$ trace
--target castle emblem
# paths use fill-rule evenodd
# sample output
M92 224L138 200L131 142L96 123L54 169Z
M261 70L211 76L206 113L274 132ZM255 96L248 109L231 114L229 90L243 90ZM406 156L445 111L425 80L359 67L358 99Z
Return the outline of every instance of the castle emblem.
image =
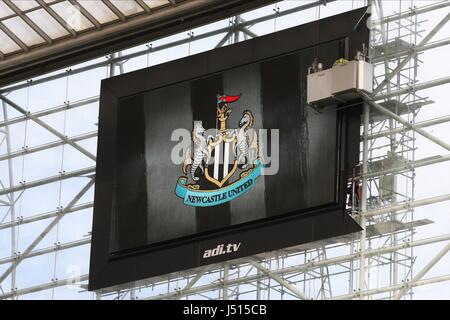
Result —
M253 129L254 117L250 110L244 110L237 129L227 129L227 120L233 110L229 104L238 100L241 96L217 95L217 119L218 127L215 134L206 137L206 131L200 122L196 122L192 131L192 145L186 152L182 168L184 176L179 177L175 191L176 195L182 199L186 205L204 207L218 205L232 200L242 195L251 189L260 175L263 167L260 160L258 139L257 132Z

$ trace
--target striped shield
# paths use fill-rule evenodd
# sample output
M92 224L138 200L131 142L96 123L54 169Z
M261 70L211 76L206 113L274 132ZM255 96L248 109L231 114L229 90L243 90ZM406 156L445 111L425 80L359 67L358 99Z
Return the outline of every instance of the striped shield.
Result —
M210 161L207 166L205 172L205 177L220 188L231 178L237 169L236 146L236 135L233 129L227 132L219 134L213 140L208 143L208 151L210 155Z

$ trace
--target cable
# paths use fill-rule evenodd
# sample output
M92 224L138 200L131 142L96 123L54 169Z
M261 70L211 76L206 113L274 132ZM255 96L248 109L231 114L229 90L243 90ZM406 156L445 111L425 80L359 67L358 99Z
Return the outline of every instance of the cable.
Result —
M191 45L194 35L194 33L191 29L188 33L189 38L188 45L188 56L192 55L191 54Z
M279 11L280 13L280 7L279 9L278 4L275 4L275 6L273 10L275 12L274 16L275 14L274 19L274 32L276 32L277 28L277 18Z
M146 45L148 49L148 53L146 59L146 66L149 67L150 63L150 55L152 48L152 43L150 43Z
M60 221L58 221L56 227L55 253L54 256L53 277L53 281L57 281L57 265L58 253L59 237ZM59 182L58 208L62 211L62 202L63 182L62 178ZM69 95L69 73L68 71L66 78L65 103L68 107L70 103L68 99ZM61 148L62 148L61 152L61 156L60 175L64 175L64 163L65 147L64 143ZM66 135L67 117L67 107L64 111L63 120L63 134ZM52 291L52 300L54 300L55 289L53 286Z
M28 122L28 117L25 121L24 127L24 131L23 150L25 150L28 148L27 144ZM26 108L27 112L29 112L30 90L30 89L32 85L32 80L28 80L29 85L27 87L27 91ZM24 184L25 183L24 179L25 161L25 152L22 156L21 178L20 182ZM17 233L16 248L19 252L18 247L19 249L20 231L20 225L18 225L17 229ZM21 193L20 197L19 208L19 217L23 216L22 215L22 202L23 198L22 196L25 190ZM17 296L16 299L18 298Z

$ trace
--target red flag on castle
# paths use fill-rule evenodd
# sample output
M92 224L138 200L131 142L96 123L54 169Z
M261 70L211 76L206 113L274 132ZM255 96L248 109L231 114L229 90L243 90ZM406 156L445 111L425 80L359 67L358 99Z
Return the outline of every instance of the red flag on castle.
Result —
M242 95L217 95L217 118L220 124L219 129L222 134L226 134L226 121L229 115L231 114L232 110L231 108L228 108L228 103L231 103L237 101L240 97Z
M242 96L240 95L217 95L217 105L221 104L222 103L231 103L236 101Z

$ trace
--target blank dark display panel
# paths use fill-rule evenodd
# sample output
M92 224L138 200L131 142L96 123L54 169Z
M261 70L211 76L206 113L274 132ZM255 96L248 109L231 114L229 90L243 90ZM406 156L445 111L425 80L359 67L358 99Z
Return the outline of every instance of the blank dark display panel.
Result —
M368 43L367 14L364 8L247 41L102 81L90 280L90 289L113 288L146 278L340 235L361 230L345 212L347 174L358 164L361 105L355 102L350 106L328 106L320 113L306 104L306 74L315 57L328 68L341 56L343 44L347 45L347 54L351 58ZM278 168L277 174L263 175L261 169L266 159L275 156L277 149L280 157L265 166ZM177 150L181 138L175 132L189 132L190 152ZM183 159L182 163L173 161L173 152ZM267 141L261 138L262 129L266 130Z

